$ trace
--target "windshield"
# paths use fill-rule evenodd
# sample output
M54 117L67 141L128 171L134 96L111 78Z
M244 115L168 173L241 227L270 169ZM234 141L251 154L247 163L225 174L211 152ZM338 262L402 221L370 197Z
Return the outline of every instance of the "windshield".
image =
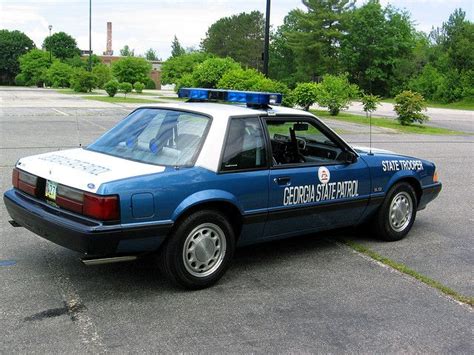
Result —
M94 151L132 160L151 164L177 166L189 166L194 164L205 137L210 120L208 116L187 112L163 109L146 108L136 110L92 144L87 147L88 150Z

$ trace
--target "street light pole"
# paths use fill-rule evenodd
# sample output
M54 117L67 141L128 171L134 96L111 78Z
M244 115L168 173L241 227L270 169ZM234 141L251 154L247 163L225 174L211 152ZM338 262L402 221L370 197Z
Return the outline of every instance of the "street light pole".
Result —
M263 74L268 77L269 57L269 41L270 19L270 14L271 0L267 0L266 5L266 17L265 28L264 49L264 53L263 60L264 58L263 69Z
M51 31L53 26L51 25L48 26L49 32L50 43L49 48L49 61L51 64L52 60L51 44Z
M89 63L88 67L89 71L92 71L92 57L91 40L91 0L89 0Z

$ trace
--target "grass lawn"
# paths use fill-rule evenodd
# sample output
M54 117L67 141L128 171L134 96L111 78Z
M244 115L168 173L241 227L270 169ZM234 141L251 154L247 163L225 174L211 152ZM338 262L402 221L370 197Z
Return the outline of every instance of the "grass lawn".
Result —
M155 100L144 99L138 98L132 98L128 97L126 98L122 96L117 97L101 96L83 96L83 98L90 100L94 100L103 102L116 103L159 103L159 101Z
M393 129L402 133L426 134L431 135L465 135L465 132L451 130L443 128L434 127L423 125L415 124L408 126L403 126L395 120L387 118L376 118L372 117L372 125L375 126ZM321 118L325 118L360 124L369 125L369 120L365 116L361 116L342 112L337 116L331 116L327 111L321 110L311 110L312 113Z
M428 107L439 108L454 109L465 110L474 110L474 101L472 100L462 100L462 101L451 103L446 103L448 104L430 101L427 101L427 105ZM382 102L390 103L394 104L395 100L393 98L389 98L387 99L383 99Z
M69 88L59 88L54 90L58 92L58 93L72 95L100 95L100 93L94 92L85 93L81 92L77 92Z

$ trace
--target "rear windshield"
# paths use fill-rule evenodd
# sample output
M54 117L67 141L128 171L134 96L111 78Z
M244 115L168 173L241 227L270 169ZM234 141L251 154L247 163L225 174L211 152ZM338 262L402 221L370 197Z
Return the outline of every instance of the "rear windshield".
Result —
M204 140L211 119L203 115L187 112L163 109L146 108L136 110L92 144L87 147L88 150L103 153L122 158L151 164L175 166L189 166L194 164Z

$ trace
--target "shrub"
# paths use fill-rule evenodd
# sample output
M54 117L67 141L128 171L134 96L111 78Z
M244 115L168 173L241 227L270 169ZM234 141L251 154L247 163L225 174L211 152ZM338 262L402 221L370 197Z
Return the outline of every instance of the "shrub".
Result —
M376 111L378 105L380 105L380 97L376 95L367 94L363 94L361 98L361 100L363 107L364 113L365 111L367 117L371 116L372 112Z
M195 82L191 73L186 73L179 79L177 81L175 85L175 91L177 92L180 88L189 87L196 87Z
M96 86L97 79L94 74L81 68L76 68L72 74L70 84L74 91L79 92L91 92Z
M117 61L112 64L112 72L119 82L126 82L130 83L139 82L145 82L151 70L151 65L148 61L143 58L137 57L125 57Z
M118 90L123 93L126 99L126 94L131 92L132 90L132 84L127 82L121 82L123 83L119 83Z
M192 74L197 87L212 88L216 88L219 82L222 77L226 72L240 68L240 65L231 58L216 58L208 58L203 62L197 65Z
M394 107L395 112L398 114L398 118L397 118L402 125L409 125L415 122L423 123L428 120L428 116L424 115L421 111L426 111L426 103L422 95L419 93L407 90L402 92L395 97L395 101L396 103Z
M97 78L97 87L101 89L103 89L105 84L111 80L112 79L112 75L110 67L104 64L98 64L93 67L92 72Z
M163 84L178 84L178 82L185 74L189 74L193 72L195 67L200 63L204 61L209 58L209 54L201 52L192 52L173 57L170 58L163 63L161 70L161 80Z
M358 95L359 89L357 85L348 83L347 73L343 75L328 75L324 76L323 80L319 85L320 90L317 101L318 104L323 107L327 107L331 115L335 116L343 109L347 108L349 103Z
M146 82L145 80L145 89L153 90L156 89L156 85L154 81L150 78L147 78Z
M119 87L119 84L117 80L113 79L104 84L104 88L107 93L109 96L110 97L114 97L118 91Z
M140 82L135 82L133 85L134 90L138 93L142 93L143 89L145 88L145 84L144 84Z
M15 76L15 85L20 86L25 86L27 85L27 81L24 74L21 73Z
M23 76L26 85L33 85L42 86L45 79L46 70L51 66L50 60L49 53L38 49L33 49L25 54L19 57L20 67L20 71Z
M67 64L57 61L55 61L45 73L45 77L47 81L51 86L56 87L69 87L71 78L73 74L74 69Z
M302 107L306 111L308 111L311 105L312 105L317 101L319 90L318 84L314 83L299 83L293 91L293 95L295 104Z

